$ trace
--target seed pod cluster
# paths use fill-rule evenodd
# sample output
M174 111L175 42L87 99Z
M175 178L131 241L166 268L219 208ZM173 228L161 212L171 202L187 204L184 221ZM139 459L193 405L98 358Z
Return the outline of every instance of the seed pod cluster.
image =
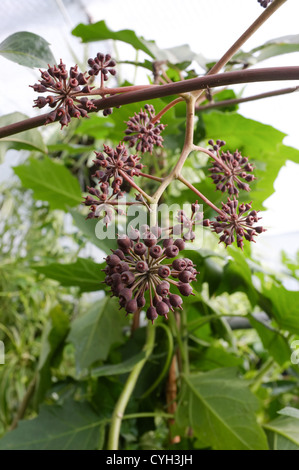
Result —
M250 191L249 183L256 179L253 174L251 174L254 168L252 164L250 164L247 157L243 157L237 149L233 154L228 151L220 153L220 148L226 144L224 141L218 140L217 139L216 144L213 140L209 140L209 144L213 147L208 149L214 153L215 157L213 161L213 165L209 170L211 173L210 177L212 178L214 184L216 184L216 189L223 192L227 191L229 195L234 195L238 196L240 190Z
M79 73L77 64L68 71L66 70L66 66L61 59L59 64L52 67L50 65L47 71L40 70L42 79L38 83L31 86L37 93L52 93L46 97L40 96L36 99L34 107L42 108L47 105L54 110L49 113L46 124L53 122L57 119L60 123L62 128L68 125L72 117L78 118L87 116L89 110L96 108L92 100L86 97L77 97L78 93L88 95L92 89L88 84L89 78L86 73Z
M146 104L143 111L142 108L139 113L135 113L126 123L128 127L125 131L126 135L123 140L128 142L130 148L136 146L136 150L143 153L148 152L152 153L154 146L155 145L163 148L163 139L160 134L165 129L166 125L160 124L160 121L156 121L154 125L151 120L155 115L155 111L153 105Z
M216 221L211 221L210 224L214 232L218 234L222 233L219 244L221 241L227 246L232 244L236 239L237 243L237 246L243 249L244 241L243 243L244 238L249 241L254 241L255 236L265 231L263 227L253 225L261 219L258 216L258 211L251 210L251 203L244 204L243 203L238 206L238 201L235 197L231 200L229 197L227 203L222 203L222 207L223 215L216 216Z
M106 276L105 281L111 288L112 295L119 298L120 307L125 309L128 315L146 306L146 293L149 292L149 304L146 314L148 319L153 322L159 315L167 318L168 312L176 307L181 308L183 302L182 296L194 295L190 283L195 280L197 272L192 260L185 258L176 258L185 247L185 242L181 239L161 238L162 231L160 227L150 227L146 225L141 227L140 231L131 229L128 235L120 236L117 241L118 247L113 253L106 258L107 265L105 269ZM178 293L170 292L171 285Z
M193 242L196 237L194 230L195 230L196 225L199 225L203 223L203 212L201 211L201 207L198 203L197 201L191 205L191 217L188 217L184 210L179 210L177 214L177 218L178 224L174 225L171 229L171 234L182 237L184 241L189 241Z

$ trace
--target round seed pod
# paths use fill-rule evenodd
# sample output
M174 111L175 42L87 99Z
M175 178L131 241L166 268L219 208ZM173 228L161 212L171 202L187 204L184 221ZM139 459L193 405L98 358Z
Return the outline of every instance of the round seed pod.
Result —
M119 257L121 259L119 260L124 260L125 256L123 252L124 251L122 251L119 249L116 250L115 251L114 249L113 254Z
M148 264L144 261L138 261L136 264L135 268L138 272L143 273L147 272L149 269Z
M170 268L167 266L165 266L161 265L160 267L159 265L158 271L158 275L162 278L166 278L170 276L171 272Z
M170 310L173 310L173 308L170 302L169 298L166 297L161 300L167 305Z
M120 268L119 272L121 273L127 271L129 271L129 264L127 262L123 261L117 266Z
M188 296L192 294L192 288L190 284L186 283L179 283L177 286L180 292L183 296Z
M154 321L158 316L157 312L155 307L152 306L148 308L146 314L147 318L153 323Z
M158 301L156 306L156 310L158 314L159 315L163 316L167 316L168 311L169 313L169 308L167 304L162 301Z
M132 294L133 294L131 289L127 288L123 288L120 292L119 294L119 298L122 299L122 298L126 300L127 303L132 298Z
M106 262L108 265L113 267L120 263L121 260L120 259L117 255L113 254L114 255L108 255L106 258Z
M178 248L180 252L181 251L185 249L185 243L183 239L177 239L174 242L174 246L175 244Z
M147 248L144 244L145 243L139 242L134 245L134 250L135 254L138 254L136 255L141 256L146 252Z
M151 245L149 252L152 257L152 258L156 259L160 257L161 256L163 251L161 247L158 245L153 245L152 247Z
M189 283L193 275L190 271L185 270L181 272L180 272L178 276L179 280L184 283Z
M184 259L186 263L186 266L189 267L193 267L194 265L193 261L191 259L185 258Z
M135 229L132 227L131 226L128 232L128 235L131 240L138 241L140 237L140 233L139 230Z
M127 235L123 235L117 239L117 243L120 249L123 251L127 252L131 246L131 241Z
M116 284L121 282L121 277L120 273L113 273L111 276L112 281L115 285Z
M165 250L165 254L167 258L173 258L177 256L179 252L179 248L175 245L169 245Z
M187 267L187 263L186 263L185 259L177 259L172 262L172 268L177 271L182 271Z
M123 283L124 284L128 285L133 283L135 279L133 272L129 271L124 271L121 275L121 280Z
M129 313L135 313L138 308L137 302L136 299L131 299L126 303L125 308L128 314Z
M139 308L140 308L144 307L146 302L145 298L143 294L139 294L139 296L137 298L137 304Z
M170 287L170 284L166 281L162 281L161 283L157 285L156 290L157 294L163 296L164 296L168 295Z
M119 282L114 284L111 287L111 289L114 295L119 296L120 292L125 288L125 285L123 283Z
M181 306L183 302L182 298L179 295L175 294L170 294L169 297L170 304L175 308Z
M156 245L157 241L157 239L153 233L151 232L147 232L143 235L144 243L147 247L152 247L150 246Z
M104 281L108 286L112 286L113 282L112 277L108 275L105 277L105 281Z
M166 248L174 243L174 240L171 238L166 238L164 239L163 240L163 247Z

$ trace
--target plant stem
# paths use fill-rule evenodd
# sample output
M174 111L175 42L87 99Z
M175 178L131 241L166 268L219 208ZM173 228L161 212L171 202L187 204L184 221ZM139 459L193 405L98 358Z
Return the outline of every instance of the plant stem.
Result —
M18 423L24 416L27 408L30 402L35 390L37 378L36 374L30 383L21 403L17 411L17 413L13 420L12 425L11 423L10 429L11 431L15 429L18 425Z
M266 98L278 96L295 92L299 90L299 85L294 87L290 87L272 91L258 94L247 97L233 99L220 101L201 106L196 106L196 111L202 111L220 107L229 106L242 103L249 102Z
M203 77L162 85L152 86L148 88L126 93L95 101L97 109L92 111L93 113L105 108L118 106L167 96L189 92L196 90L202 90L208 87L220 87L235 84L268 81L291 80L299 80L299 67L274 67L252 70L244 70L212 75L207 75ZM44 125L48 117L48 113L31 118L0 128L0 138L2 138L27 130Z
M225 53L216 64L212 67L208 73L210 75L217 73L223 68L232 57L251 36L268 20L270 16L278 10L287 0L276 0L263 11L263 12L252 24L237 40Z
M153 202L152 197L150 196L137 185L132 178L129 177L123 170L119 169L119 173L125 180L129 182L130 185L134 188L141 194L145 197L148 202Z
M217 212L221 215L223 215L223 212L218 208L208 199L198 190L182 176L181 175L177 178L190 189L198 196L208 205Z
M184 350L183 365L183 370L182 370L185 375L188 375L190 371L189 365L189 361L188 340L188 336L187 317L187 313L185 309L183 309L181 313L181 327L183 346Z
M152 417L159 417L169 419L173 418L174 415L172 414L160 412L144 412L140 413L137 413L125 415L123 416L123 420L130 419L134 419Z
M155 181L162 182L163 180L163 178L157 177L153 175L142 173L144 172L140 172L139 175L140 176L145 177L151 179Z
M118 450L120 430L123 417L124 413L142 369L153 350L155 342L155 326L149 323L147 327L147 338L143 350L145 353L145 357L135 365L130 374L125 384L122 392L117 402L113 413L109 433L107 450Z
M259 388L262 383L265 376L271 369L275 363L275 362L273 358L269 358L262 367L257 374L254 379L250 387L250 388L252 392L256 392Z

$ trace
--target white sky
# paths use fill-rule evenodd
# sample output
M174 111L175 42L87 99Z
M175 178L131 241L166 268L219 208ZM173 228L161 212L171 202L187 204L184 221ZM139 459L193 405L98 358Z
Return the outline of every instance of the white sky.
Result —
M162 0L92 0L88 1L52 0L29 0L22 2L15 0L0 0L0 42L14 32L22 30L29 31L39 34L49 41L56 60L62 57L67 64L73 63L68 47L67 40L81 59L84 49L77 40L69 34L70 29L81 21L86 22L82 4L95 22L104 19L111 29L132 29L147 39L154 39L161 48L170 47L188 43L192 50L212 59L219 58L226 50L263 10L256 0ZM298 203L299 197L299 165L290 162L283 168L275 186L276 192L267 202L268 211L264 214L263 222L270 229L265 236L299 230ZM299 148L298 116L299 93L241 105L239 112L245 116L274 126L289 135L283 143ZM36 115L36 109L32 109L33 92L27 84L34 84L38 76L37 71L23 68L0 57L0 84L1 88L0 115L18 110L32 116ZM276 37L299 34L299 0L289 0L242 48L248 50ZM247 86L244 93L246 96L272 89L295 85L295 82L279 82L267 84L252 84ZM267 67L299 64L299 53L292 53L263 62L260 66ZM130 46L119 44L119 51L122 58L134 60L135 54ZM90 45L88 57L98 50L98 46ZM131 81L134 72L132 67L125 70ZM61 4L66 7L68 18L62 17ZM144 78L141 72L138 76L138 81L143 82ZM108 49L112 44L105 44Z

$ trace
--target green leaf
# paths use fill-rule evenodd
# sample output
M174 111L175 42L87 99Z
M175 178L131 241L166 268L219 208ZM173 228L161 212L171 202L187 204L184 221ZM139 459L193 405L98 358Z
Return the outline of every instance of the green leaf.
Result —
M123 312L119 312L119 307L116 300L106 297L100 301L94 303L86 313L75 320L72 324L70 332L67 340L75 346L75 354L76 366L78 373L86 369L95 362L101 360L106 360L112 345L116 343L122 343L124 339L122 332L122 327L125 320Z
M299 292L293 291L289 291L283 286L272 285L269 289L264 288L262 292L265 297L271 302L272 306L271 312L278 324L283 328L287 330L292 333L299 334L299 317L298 313L299 297Z
M43 333L41 343L41 349L39 358L37 383L35 393L35 403L37 404L41 402L44 397L46 392L51 387L51 370L50 370L52 362L64 341L69 330L69 319L67 314L62 309L60 305L51 310L50 315L49 313L50 319L46 324Z
M250 315L249 318L251 324L255 329L260 337L264 347L268 350L271 355L279 365L283 366L285 363L290 361L291 351L288 342L284 336L280 332L273 329L269 326L262 323Z
M60 209L66 211L68 206L74 207L82 202L81 191L78 180L72 175L66 167L53 161L46 156L43 160L37 160L31 157L25 164L15 167L14 170L21 180L23 186L33 190L35 199L48 201L52 209Z
M285 409L278 413L283 412L284 415L280 416L271 422L264 425L264 428L268 431L269 439L270 446L272 450L299 450L299 423L298 416L299 410L294 410L297 412L296 415L292 412L293 416L290 415L288 410Z
M182 376L185 384L183 395L177 410L177 421L180 426L186 428L191 427L196 437L206 445L216 450L267 450L267 443L266 438L261 428L257 423L254 413L258 407L258 402L248 388L247 384L242 379L238 378L235 369L222 369L200 374Z
M75 135L87 135L95 138L96 139L105 139L110 133L113 126L112 120L108 117L104 117L96 115L97 114L92 114L88 119L84 120L80 120L79 124L75 131Z
M75 286L80 288L81 292L88 292L100 290L104 290L101 284L105 277L105 275L101 270L106 266L103 264L98 264L93 261L88 259L78 258L75 263L67 264L52 263L46 266L32 266L33 269L49 278L56 280L63 286Z
M47 64L55 64L56 62L54 57L49 47L49 43L40 36L29 32L17 32L6 38L0 45L0 55L21 65L32 68L37 67L47 67Z
M298 409L291 407L286 407L284 408L278 412L278 414L294 418L299 419L299 409Z
M47 153L47 147L44 142L41 133L36 129L33 129L21 132L8 137L1 138L0 145L0 163L3 159L5 154L8 149L13 149L18 150L23 149L33 151L39 151L43 153ZM29 118L28 116L19 112L15 112L0 117L0 127L4 127Z
M131 45L137 50L141 50L146 53L152 57L155 57L147 46L148 41L146 41L142 38L138 37L134 31L130 30L121 30L115 32L108 28L104 20L89 25L79 24L72 32L73 35L81 38L83 43L95 41L100 41L110 39L121 41L127 43Z
M299 51L299 35L290 35L286 36L273 39L256 48L254 48L251 52L255 53L258 52L256 55L256 61L260 62L269 58L288 53L297 52Z
M206 371L210 370L217 369L224 367L236 367L242 365L243 362L241 358L231 353L227 352L224 348L220 347L215 347L211 346L206 348L199 358L194 365L196 366L196 370Z
M54 405L50 406L46 405L41 406L41 411L37 418L31 420L19 422L17 429L6 434L0 441L0 450L96 450L100 441L100 437L104 430L105 420L100 418L87 403L79 403L72 400L68 400L61 405Z
M100 367L92 369L91 372L92 377L98 377L124 374L131 371L135 365L139 362L145 357L145 352L141 352L137 354L126 360L121 363L117 364L107 365Z
M88 239L92 243L99 248L109 254L111 249L116 249L116 242L115 238L112 239L108 238L102 239L98 238L96 234L97 232L96 228L97 224L101 224L104 223L97 219L90 219L86 220L86 217L78 212L76 209L71 209L70 212L73 218L75 224L79 229Z

